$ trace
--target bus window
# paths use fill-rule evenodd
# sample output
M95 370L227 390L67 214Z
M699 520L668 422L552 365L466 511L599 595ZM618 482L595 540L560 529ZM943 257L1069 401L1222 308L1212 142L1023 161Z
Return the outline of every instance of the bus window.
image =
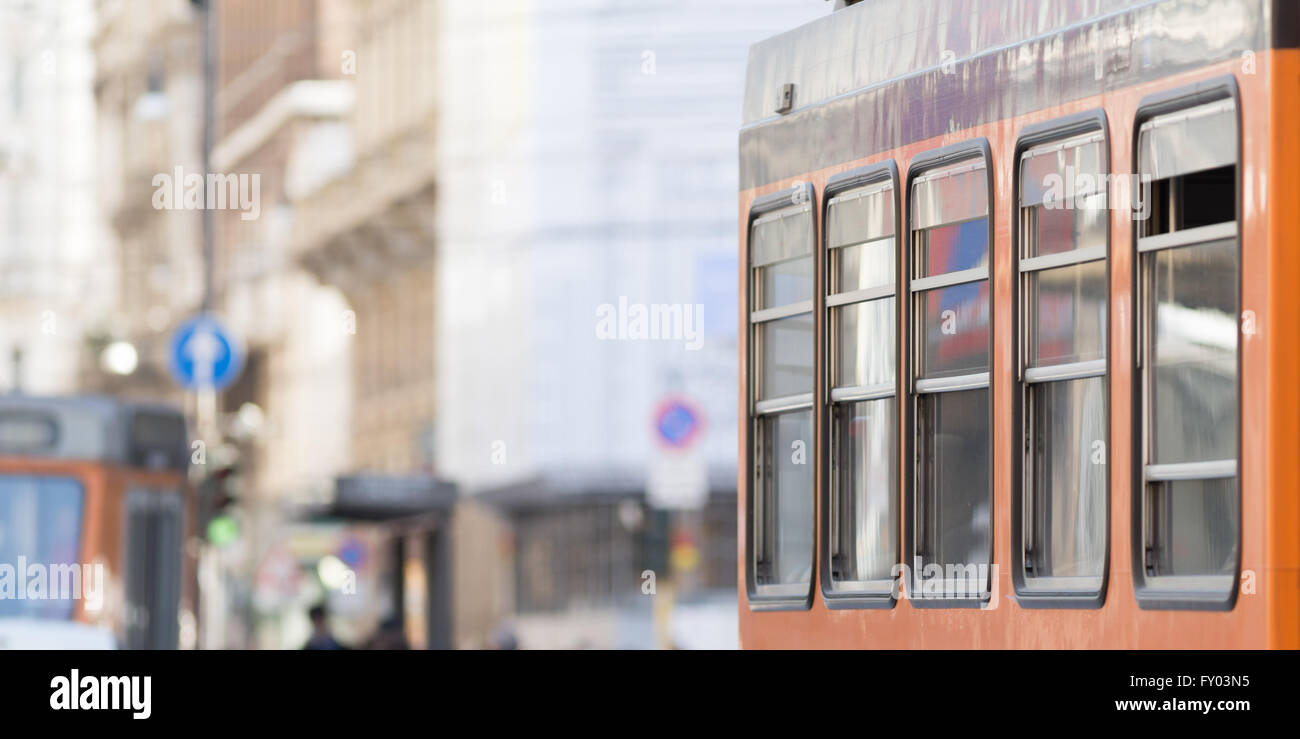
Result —
M986 144L952 151L928 166L923 155L918 174L911 179L910 335L913 401L910 437L915 447L911 515L911 565L921 566L912 578L926 577L925 595L935 596L936 605L958 599L979 599L987 596L991 558L991 421L989 391L990 324L991 300L989 285L990 223ZM921 592L912 594L915 604L924 605Z
M15 593L0 599L0 617L19 617L49 619L70 619L81 593L68 592L65 588L79 587L80 577L73 580L70 567L80 568L80 537L82 522L83 486L72 478L0 475L0 565L14 568L14 578L26 578L29 572L18 572L20 564L42 568L45 592L43 598L19 597Z
M750 497L751 599L802 607L810 596L813 556L813 464L812 403L814 342L812 309L814 228L810 186L803 185L766 201L770 205L755 214L750 231L749 258L751 304L755 307L750 317L752 349L750 374L753 481Z
M1146 607L1164 607L1173 602L1211 607L1232 607L1240 555L1238 330L1240 263L1237 221L1237 110L1232 96L1182 109L1161 109L1141 123L1137 153L1140 176L1151 182L1149 202L1138 225L1140 415L1142 422L1141 487L1134 505L1138 514L1135 571L1139 602Z
M1019 158L1018 205L1019 352L1021 463L1014 518L1020 531L1013 554L1017 592L1022 598L1060 596L1073 597L1080 606L1095 602L1078 596L1099 596L1103 585L1107 543L1107 406L1106 353L1107 325L1107 176L1104 118L1092 117L1087 124L1095 129L1079 134L1075 125L1065 137L1037 134Z
M844 595L891 597L893 569L898 560L897 426L896 369L896 281L895 176L892 166L864 175L876 181L831 192L826 214L827 280L827 341L830 359L830 455L828 520L828 600Z

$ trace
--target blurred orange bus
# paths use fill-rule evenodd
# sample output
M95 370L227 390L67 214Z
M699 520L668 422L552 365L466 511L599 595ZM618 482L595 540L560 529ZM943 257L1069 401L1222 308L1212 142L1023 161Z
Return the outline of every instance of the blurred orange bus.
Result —
M178 647L181 612L195 613L195 562L183 544L194 525L196 510L187 479L189 456L185 419L179 411L165 406L121 401L104 397L49 397L0 396L0 648L126 648L165 649Z

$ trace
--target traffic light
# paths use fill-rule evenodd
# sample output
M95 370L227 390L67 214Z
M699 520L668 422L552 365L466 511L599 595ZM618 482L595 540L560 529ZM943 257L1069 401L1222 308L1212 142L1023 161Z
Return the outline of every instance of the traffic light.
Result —
M209 543L220 546L228 543L238 536L238 527L231 510L238 502L237 487L239 475L238 465L228 465L216 469L199 483L199 531Z

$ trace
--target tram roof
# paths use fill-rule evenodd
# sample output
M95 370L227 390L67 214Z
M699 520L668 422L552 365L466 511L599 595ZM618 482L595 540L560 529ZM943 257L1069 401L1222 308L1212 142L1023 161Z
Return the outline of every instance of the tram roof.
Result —
M184 416L179 410L165 404L143 401L125 400L101 395L33 396L10 394L0 396L0 455L100 461L147 468L185 470L188 464L189 449Z

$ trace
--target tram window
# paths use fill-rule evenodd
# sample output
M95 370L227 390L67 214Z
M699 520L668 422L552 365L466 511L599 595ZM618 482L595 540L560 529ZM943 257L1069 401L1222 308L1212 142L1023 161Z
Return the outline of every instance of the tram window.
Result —
M125 543L126 647L133 649L173 649L177 645L181 576L183 516L181 498L175 491L157 491L136 488L127 492L125 512Z
M831 370L830 397L831 468L829 475L829 598L839 595L891 595L893 569L898 559L898 472L896 374L896 280L895 188L891 170L880 170L887 179L834 194L827 206L827 320Z
M1138 222L1140 382L1142 425L1142 489L1138 499L1139 601L1158 605L1174 599L1231 604L1240 552L1238 331L1240 264L1236 211L1237 122L1234 100L1227 99L1153 116L1141 124L1138 153L1141 176L1152 180L1149 217Z
M756 582L760 585L802 585L796 592L802 592L810 581L813 538L812 464L800 448L811 438L811 412L805 411L765 415L760 418L758 434L764 470L759 476L761 482L756 519L758 523L757 543Z
M16 564L23 560L49 567L51 575L59 568L80 568L83 488L79 482L71 478L18 475L0 475L0 563ZM0 598L0 617L20 617L50 619L68 619L72 617L76 601L82 594L75 590L81 576L68 570L67 579L50 580L46 598Z
M1019 539L1013 548L1017 593L1023 597L1098 595L1102 589L1107 547L1107 389L1106 366L1107 316L1107 171L1103 131L1093 130L1035 143L1024 149L1019 158L1018 263L1020 302L1018 334L1022 451L1017 506Z
M985 157L972 150L970 156L946 159L911 180L911 247L909 295L912 302L911 346L913 375L911 439L916 449L911 511L912 543L909 559L929 572L936 566L944 575L941 591L927 586L927 592L939 591L941 600L987 597L991 556L991 496L989 376L990 301L989 284L989 192Z
M750 268L752 365L750 374L753 481L750 495L752 599L778 601L789 605L803 604L810 595L813 558L813 462L812 406L814 342L813 321L813 251L814 229L810 188L805 185L791 191L755 216L750 231Z
M990 556L989 475L989 396L987 388L924 395L919 407L918 428L924 465L920 533L918 548L925 564L935 563L943 568L988 565Z

